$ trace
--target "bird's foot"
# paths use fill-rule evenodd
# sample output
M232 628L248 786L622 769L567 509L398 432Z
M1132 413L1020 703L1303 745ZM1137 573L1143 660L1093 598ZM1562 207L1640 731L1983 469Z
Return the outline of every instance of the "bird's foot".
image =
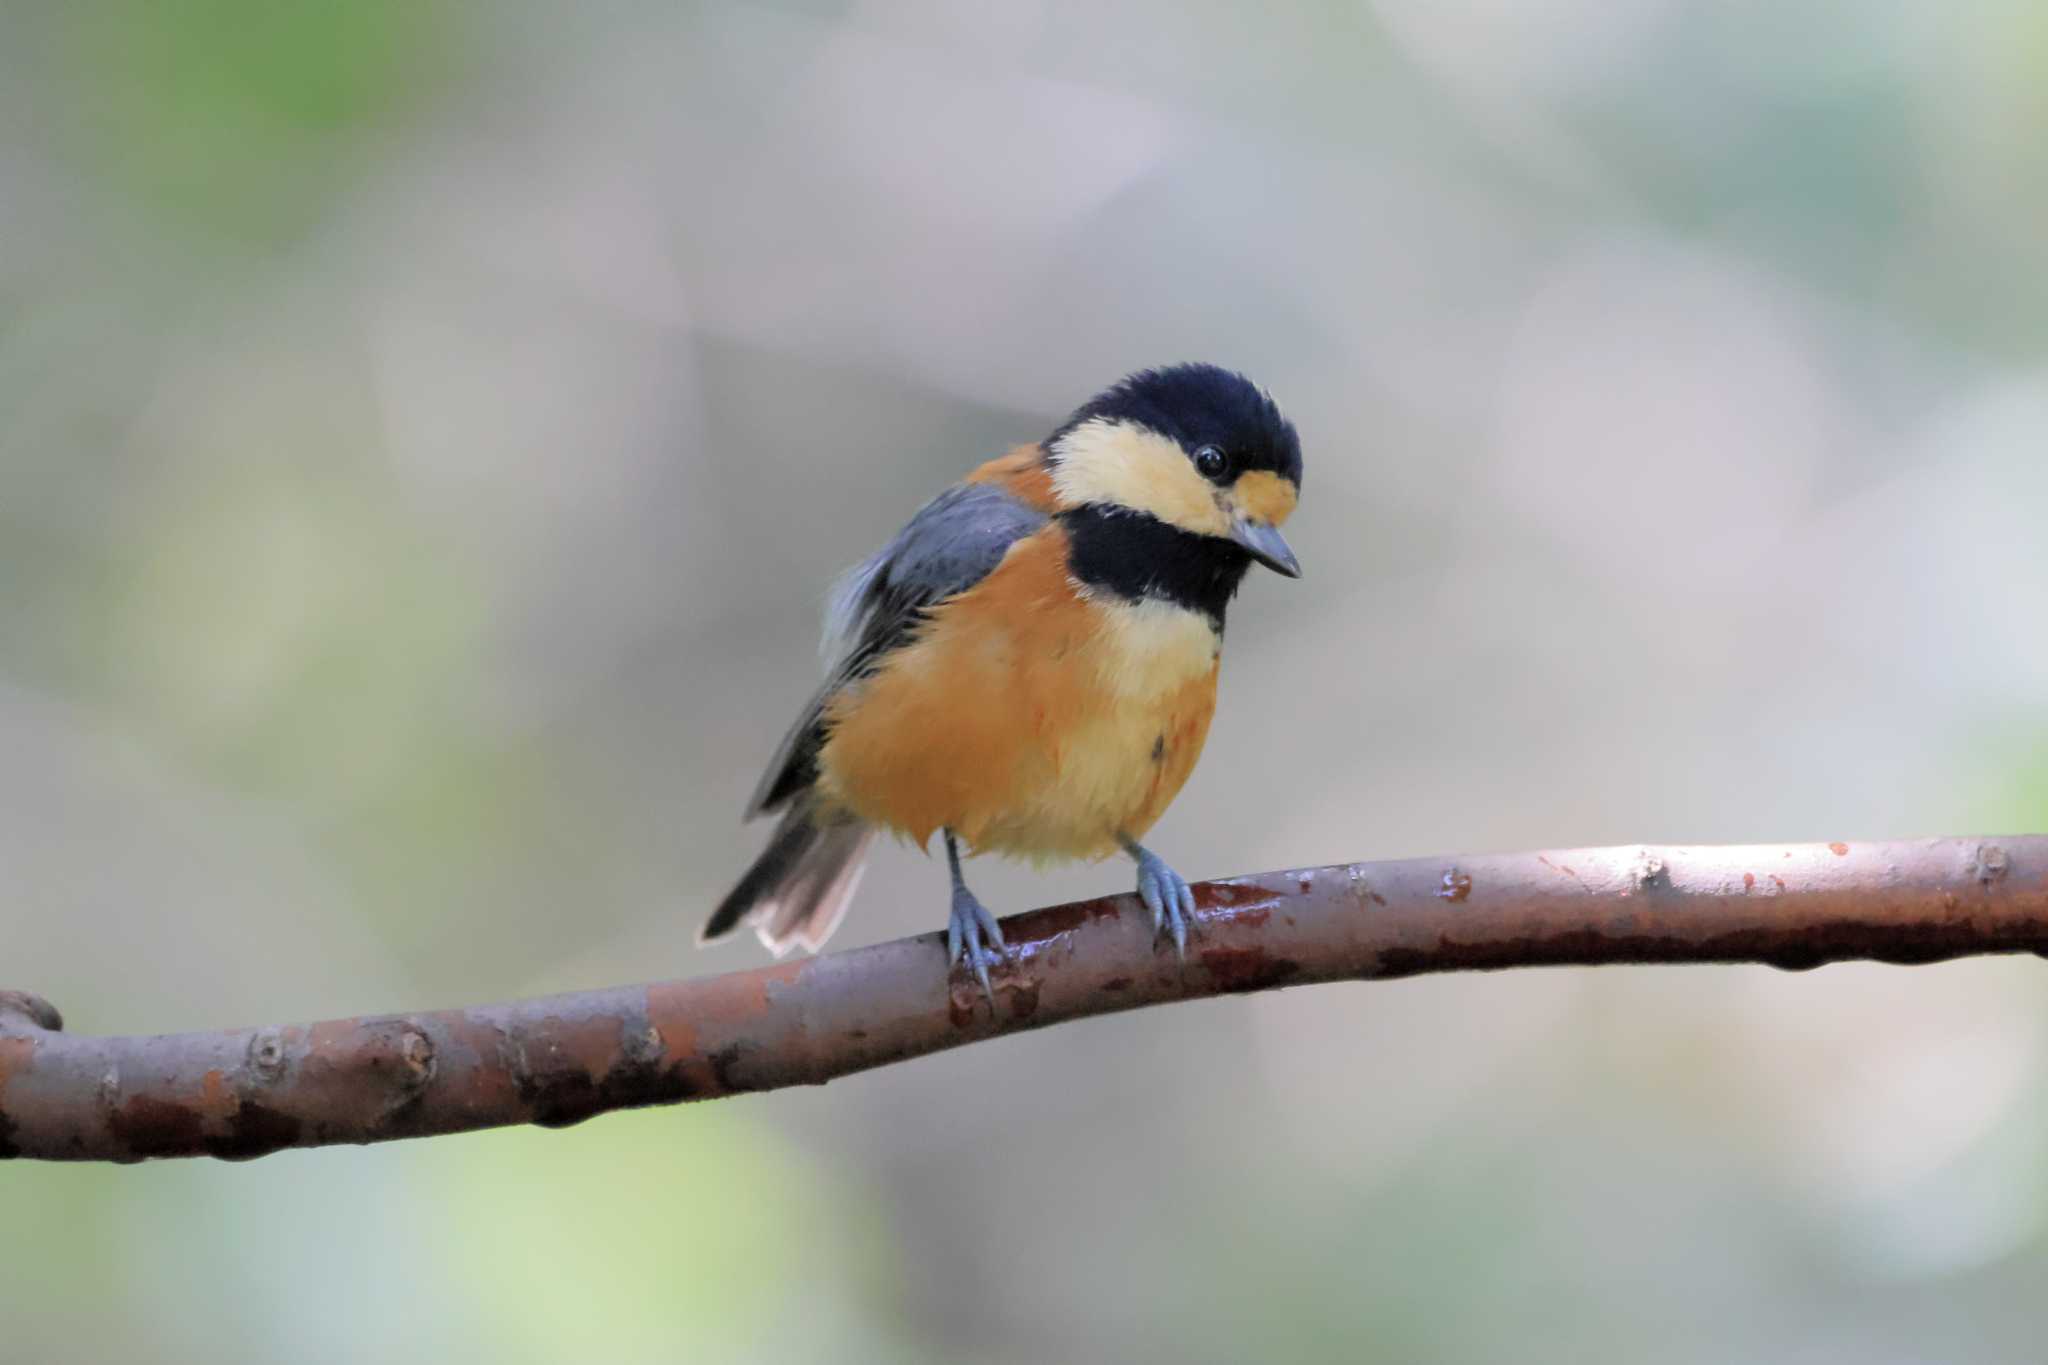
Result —
M1137 893L1151 913L1155 934L1169 934L1179 956L1184 960L1188 927L1195 911L1194 897L1190 885L1179 873L1150 851L1139 849L1135 854L1137 865Z
M988 972L990 965L1003 963L1007 956L1007 948L997 918L963 885L954 888L948 928L949 961L967 966L973 973L993 1007L994 997Z

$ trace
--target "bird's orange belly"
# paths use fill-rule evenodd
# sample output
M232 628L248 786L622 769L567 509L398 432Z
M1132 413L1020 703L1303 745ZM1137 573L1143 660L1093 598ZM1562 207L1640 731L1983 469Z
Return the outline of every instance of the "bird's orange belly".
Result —
M1119 833L1138 839L1160 817L1191 773L1206 737L1215 701L1218 640L1204 617L1159 603L1098 602L1078 597L1065 576L1063 544L1055 531L1019 544L983 584L938 608L916 641L891 655L877 674L845 692L828 713L828 737L820 753L821 792L859 817L924 843L940 828L951 828L973 848L1039 859L1100 857L1114 850Z

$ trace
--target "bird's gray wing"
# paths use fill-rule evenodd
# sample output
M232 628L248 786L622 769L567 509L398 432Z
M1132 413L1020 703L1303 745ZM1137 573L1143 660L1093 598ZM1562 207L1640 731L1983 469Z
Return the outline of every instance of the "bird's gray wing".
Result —
M828 678L779 746L747 808L747 819L782 808L815 782L817 753L824 740L823 712L838 689L870 673L886 655L906 643L930 607L977 584L992 571L1015 542L1046 525L1046 516L996 484L954 485L925 505L885 547L840 577L828 604L822 645Z

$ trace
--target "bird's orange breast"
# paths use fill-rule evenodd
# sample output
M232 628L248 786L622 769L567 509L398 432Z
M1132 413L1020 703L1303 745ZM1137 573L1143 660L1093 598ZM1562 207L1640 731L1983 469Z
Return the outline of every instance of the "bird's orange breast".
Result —
M941 827L952 829L973 847L1037 858L1094 858L1114 850L1119 833L1138 838L1162 815L1195 766L1213 713L1220 641L1206 617L1165 603L1084 597L1066 571L1066 534L1056 523L1017 543L982 583L935 608L915 639L830 703L820 764L822 794L861 818L889 827L922 844Z

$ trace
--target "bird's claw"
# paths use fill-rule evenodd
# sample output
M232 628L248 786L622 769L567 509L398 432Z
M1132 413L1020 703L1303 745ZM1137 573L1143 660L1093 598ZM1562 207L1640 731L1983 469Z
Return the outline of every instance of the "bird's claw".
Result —
M988 972L991 964L1000 964L1007 959L1007 949L998 920L970 891L961 885L954 890L948 928L948 961L969 966L993 1008L994 996Z
M1155 935L1163 932L1171 937L1179 957L1185 959L1187 930L1195 912L1195 902L1190 883L1155 854L1142 850L1137 856L1137 892L1151 914Z

